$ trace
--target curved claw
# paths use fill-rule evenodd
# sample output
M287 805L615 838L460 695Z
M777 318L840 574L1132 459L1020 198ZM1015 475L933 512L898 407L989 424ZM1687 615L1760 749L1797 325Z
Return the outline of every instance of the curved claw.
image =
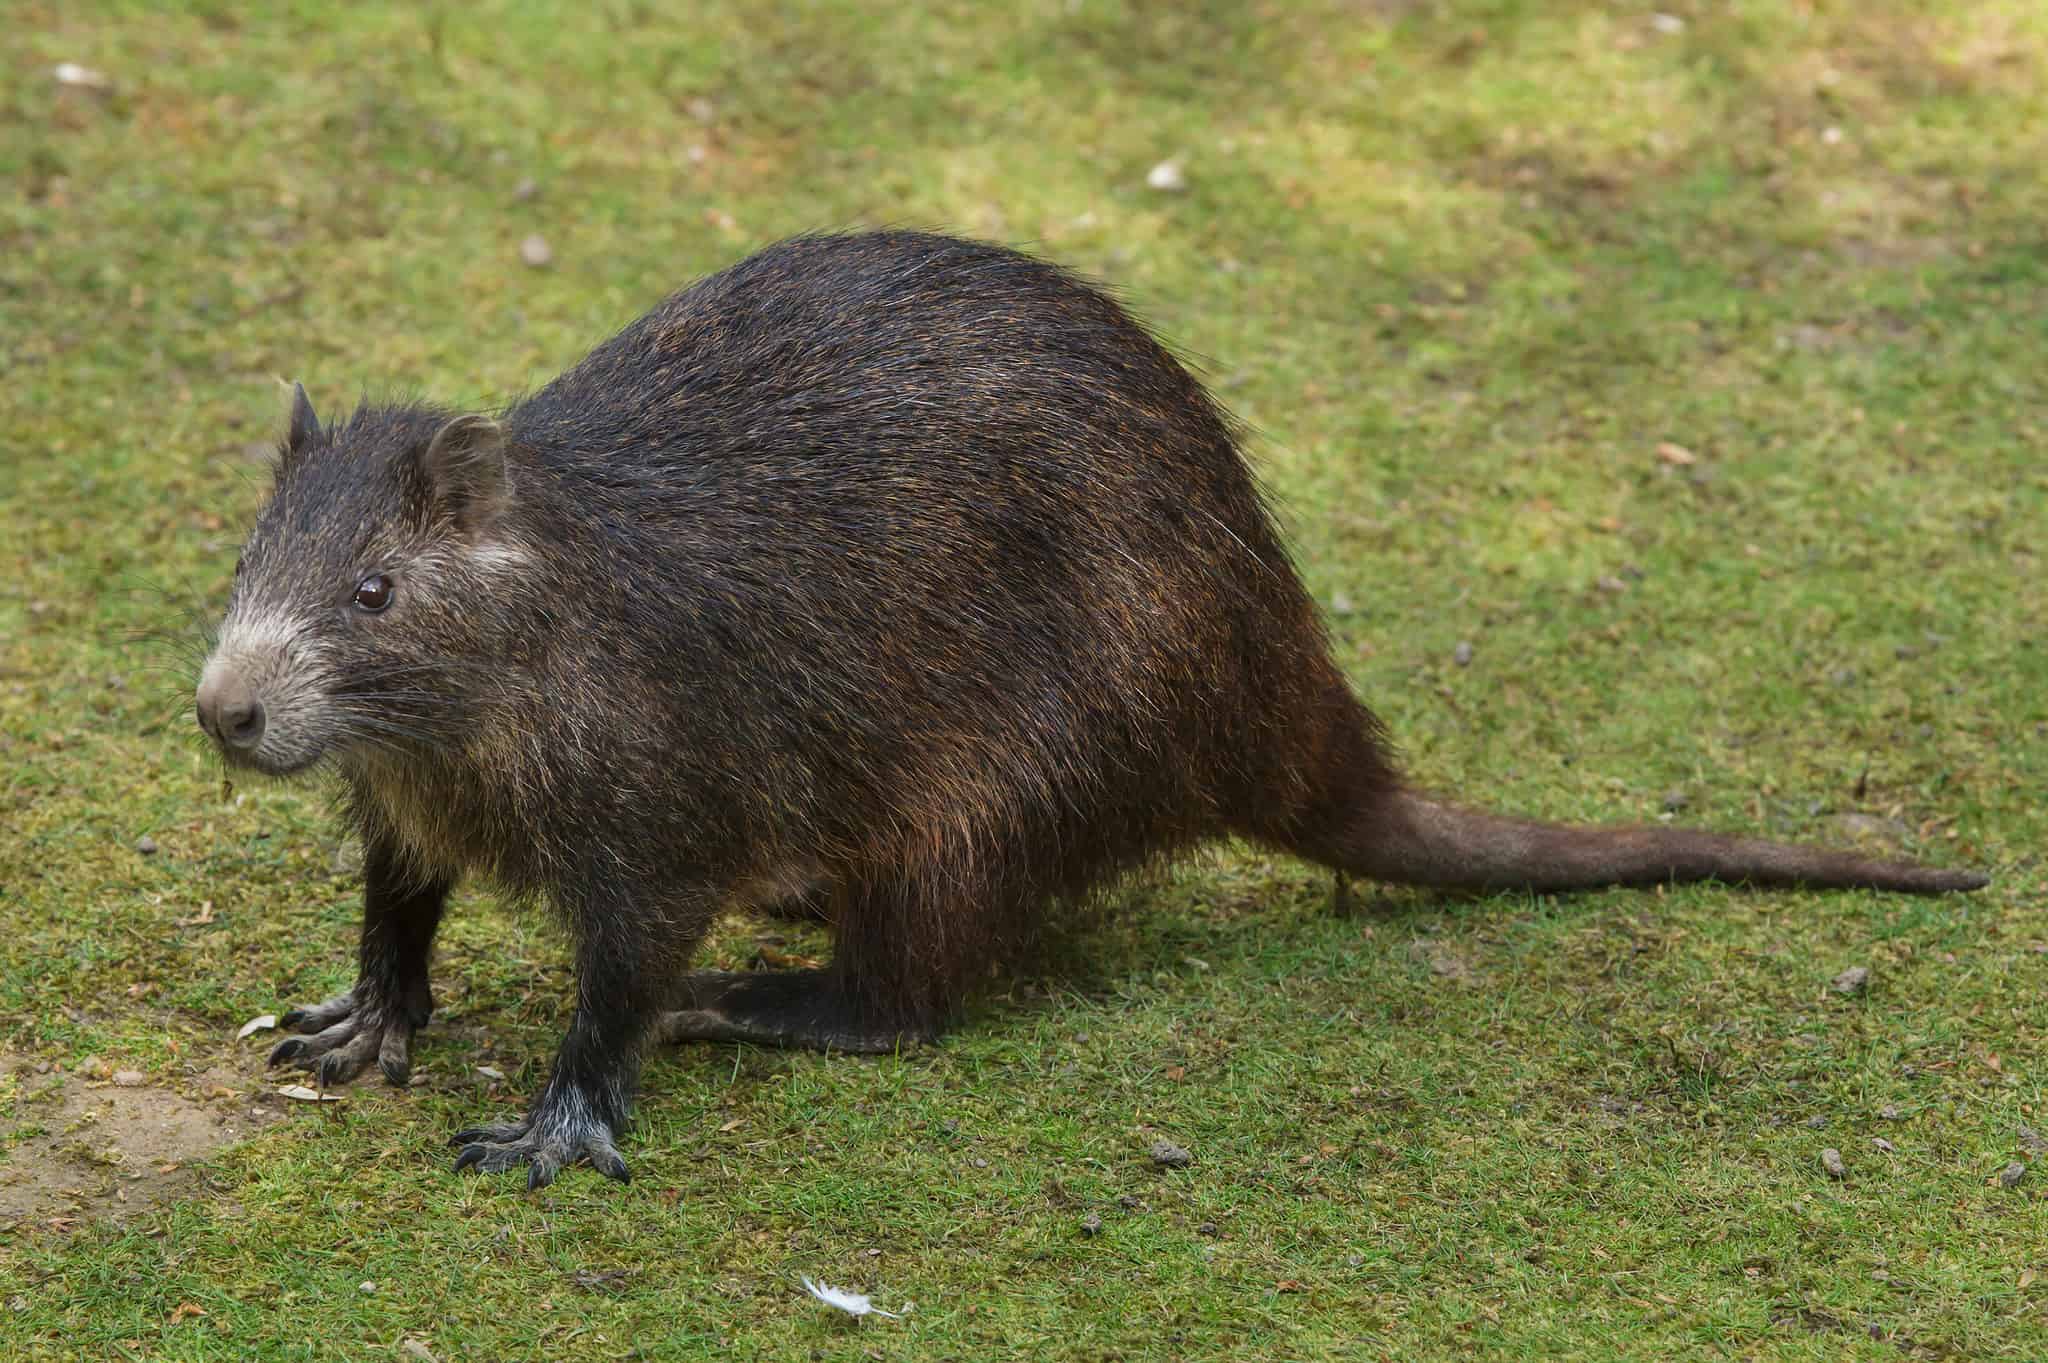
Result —
M526 1188L531 1192L548 1186L563 1170L579 1162L587 1162L606 1178L623 1183L631 1181L628 1166L615 1148L610 1127L592 1117L585 1116L565 1122L533 1119L464 1129L450 1139L461 1148L452 1166L456 1172L474 1169L480 1173L503 1173L527 1166Z
M382 996L359 984L357 989L309 1008L296 1009L285 1015L285 1024L297 1027L303 1035L285 1038L270 1053L268 1065L293 1064L310 1071L323 1089L347 1084L375 1060L387 1082L403 1087L410 1079L410 1044L418 1022L402 1008L383 1003Z

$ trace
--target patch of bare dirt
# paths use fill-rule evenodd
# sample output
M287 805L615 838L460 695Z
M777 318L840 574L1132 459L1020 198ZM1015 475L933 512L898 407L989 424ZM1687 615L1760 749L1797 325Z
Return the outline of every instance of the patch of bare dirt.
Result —
M38 1073L32 1061L0 1055L0 1068L14 1073L17 1090L11 1112L0 1108L0 1233L38 1230L63 1234L91 1221L124 1221L138 1213L194 1194L200 1182L190 1165L284 1116L273 1097L233 1072L212 1071L192 1077L178 1091L137 1082L139 1074L100 1079L83 1073Z

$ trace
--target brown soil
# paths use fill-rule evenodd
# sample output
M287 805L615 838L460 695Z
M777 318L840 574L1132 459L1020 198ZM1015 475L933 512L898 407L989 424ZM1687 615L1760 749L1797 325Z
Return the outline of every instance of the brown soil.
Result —
M68 1232L90 1221L120 1221L197 1192L200 1180L190 1165L284 1116L273 1093L244 1076L221 1068L180 1080L177 1090L137 1083L130 1085L82 1073L38 1073L33 1062L0 1053L0 1070L13 1072L18 1091L11 1115L0 1111L0 1232Z

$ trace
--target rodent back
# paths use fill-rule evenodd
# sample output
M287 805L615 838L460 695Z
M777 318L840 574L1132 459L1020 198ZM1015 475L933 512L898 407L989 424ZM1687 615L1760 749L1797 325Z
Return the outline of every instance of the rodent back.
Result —
M1200 797L1207 769L1227 760L1249 721L1320 660L1320 635L1220 412L1186 372L1111 300L1051 266L998 248L900 233L798 240L770 249L667 300L506 416L507 427L549 475L563 526L536 539L575 546L604 572L643 670L676 672L683 708L704 720L691 744L717 746L724 731L742 768L746 752L783 754L791 796L841 804L848 788L899 797L906 778L954 794L1084 803L1135 770L1162 804Z

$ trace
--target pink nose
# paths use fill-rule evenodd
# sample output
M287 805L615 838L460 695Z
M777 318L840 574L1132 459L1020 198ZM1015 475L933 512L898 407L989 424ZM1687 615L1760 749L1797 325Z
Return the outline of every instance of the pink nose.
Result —
M223 672L207 676L200 684L196 698L197 717L202 728L222 746L240 750L252 749L260 742L265 728L265 717L262 705L239 677Z

